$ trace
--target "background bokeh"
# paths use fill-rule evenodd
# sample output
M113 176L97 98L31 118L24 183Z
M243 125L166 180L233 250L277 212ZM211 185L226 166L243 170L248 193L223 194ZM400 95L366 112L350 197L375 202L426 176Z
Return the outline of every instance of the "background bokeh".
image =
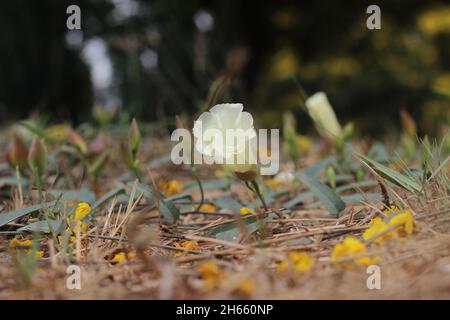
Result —
M420 133L437 134L450 124L450 4L445 1L404 0L371 2L358 0L334 1L305 1L291 0L265 1L97 0L66 1L62 0L17 0L0 2L0 118L3 123L25 118L38 113L55 122L68 121L78 124L91 119L93 107L117 111L117 120L127 122L132 115L143 121L154 121L171 124L175 114L191 116L201 110L210 102L241 102L254 113L260 127L277 127L281 125L283 111L292 110L297 117L300 132L308 130L310 123L300 106L299 85L309 94L325 90L341 121L355 120L359 131L365 134L382 135L399 129L399 112L403 107L417 120ZM66 7L75 3L81 7L82 31L69 31L66 27ZM379 4L382 14L382 30L366 29L366 9L369 4Z

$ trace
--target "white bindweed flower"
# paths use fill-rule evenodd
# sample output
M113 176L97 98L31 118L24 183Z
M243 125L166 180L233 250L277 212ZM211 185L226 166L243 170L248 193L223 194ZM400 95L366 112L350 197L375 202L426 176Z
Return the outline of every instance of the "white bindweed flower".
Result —
M314 122L317 129L322 136L326 139L334 144L339 144L342 138L343 132L342 128L338 121L335 113L324 92L318 92L307 99L305 103L307 109L310 116Z
M214 106L208 112L204 112L194 123L193 134L196 140L195 147L198 152L210 158L214 163L223 164L229 170L233 172L240 178L244 180L252 180L256 175L257 170L256 143L256 132L253 125L253 119L251 114L243 111L243 104L219 104Z
M282 184L289 184L293 182L295 178L295 177L292 172L284 171L279 173L273 178L276 180L276 181Z

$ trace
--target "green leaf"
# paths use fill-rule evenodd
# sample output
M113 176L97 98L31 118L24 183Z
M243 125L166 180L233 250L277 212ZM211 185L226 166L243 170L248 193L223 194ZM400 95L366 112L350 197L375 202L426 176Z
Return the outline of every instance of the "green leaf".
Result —
M379 142L375 142L371 148L368 153L368 156L376 161L381 162L385 162L389 161L389 156L384 145L383 144Z
M167 197L166 200L167 201L175 202L179 200L187 199L192 203L193 203L193 199L191 194L185 193L180 193L182 194L178 194L171 196Z
M217 198L212 200L213 203L216 207L224 209L228 209L236 213L239 213L241 208L244 206L241 203L229 196L220 196Z
M305 201L307 199L313 195L312 192L307 192L300 194L283 204L283 207L290 209L300 203Z
M0 163L0 172L10 170L10 165L7 163Z
M336 183L340 183L353 179L353 175L349 174L337 174L335 178ZM321 179L321 182L325 183L328 182L328 178L325 178Z
M63 204L67 202L85 202L90 203L94 202L95 198L95 194L87 188L83 188L79 190L69 190L53 189L48 191L48 194L52 196L54 199L59 198L61 203Z
M11 211L5 214L1 215L0 216L0 227L1 227L17 219L27 215L30 214L37 212L42 209L48 207L49 207L55 204L55 200L51 202L43 203L24 208L17 210Z
M222 179L217 179L219 180L213 180L202 182L202 186L204 190L222 189L226 190L229 186L229 183ZM184 190L196 189L200 188L199 187L197 182L191 182L193 183L189 183L184 186Z
M322 172L330 165L334 165L336 161L334 157L329 157L319 161L313 165L304 169L304 171L298 171L293 174L298 176L298 174L303 172L313 177L315 177L319 176L321 172Z
M165 154L159 157L152 160L148 165L149 168L156 168L161 166L162 165L166 164L171 163L171 154L169 153L170 154Z
M341 211L345 209L345 204L339 196L330 188L324 184L320 182L317 178L311 176L305 173L299 172L297 175L302 182L306 184L314 195L316 195L329 211L332 214L337 216Z
M123 194L125 191L125 189L120 187L112 190L105 194L99 199L93 203L92 208L92 209L96 209L97 208L109 200L113 198L118 195Z
M165 220L168 224L173 224L179 219L180 213L179 209L173 204L173 202L162 199L159 202L159 206L160 212L163 216Z
M371 159L365 156L361 155L364 161L368 162L375 171L383 177L389 181L411 192L415 192L420 193L422 188L417 182L410 178L377 162L377 161Z
M345 185L340 186L336 188L336 192L339 193L350 190L355 190L361 188L375 186L379 185L377 184L379 183L375 180L366 180L368 181L363 181L352 183Z
M235 242L238 238L241 232L241 228L234 223L225 224L212 229L209 234L213 236L217 239L230 242ZM262 228L266 222L272 220L277 216L272 213L264 219L257 220L257 219L252 217L243 221L245 223L246 231L251 234Z
M378 193L370 193L368 194L356 194L341 196L342 201L346 203L346 204L355 203L359 203L363 201L380 201L382 200L382 196ZM318 207L321 203L320 201L316 201L306 206L309 208L314 208Z
M18 123L23 126L27 129L32 133L36 135L40 138L44 140L46 142L51 142L51 140L45 132L45 131L25 121Z
M164 218L165 222L169 224L173 224L179 219L180 213L179 209L173 204L173 202L164 197L161 193L159 196L159 209L161 214ZM154 201L157 199L156 195L156 191L150 186L146 185L140 182L137 186L137 190L143 193L145 197ZM129 184L132 185L134 184Z
M50 233L50 231L49 224L50 224L53 230L57 233L61 228L63 224L63 220L52 220L48 219L50 220L45 220L34 222L18 229L17 231L24 232L35 232L46 233Z
M5 186L18 186L18 182L16 176L11 176L9 177L4 177L0 178L0 188L2 188ZM24 187L28 186L28 180L26 177L22 177L20 178L22 187Z

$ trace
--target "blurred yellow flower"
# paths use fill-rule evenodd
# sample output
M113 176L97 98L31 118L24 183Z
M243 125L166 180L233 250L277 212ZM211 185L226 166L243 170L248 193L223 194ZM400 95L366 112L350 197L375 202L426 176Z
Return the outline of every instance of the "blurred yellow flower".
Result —
M89 224L83 221L81 221L79 226L80 228L79 230L78 228L78 224L71 223L72 226L71 227L67 227L65 231L66 231L67 234L76 234L78 231L86 233L89 229ZM70 224L70 220L68 220L69 225Z
M91 206L87 203L86 202L82 202L78 204L78 205L75 212L74 219L76 221L80 221L86 217L92 210Z
M210 290L218 287L223 279L225 274L224 273L221 267L217 265L217 263L213 261L206 261L197 266L197 270L200 274L203 280L204 286L206 289Z
M242 281L241 281L238 286L237 285L236 291L247 296L249 296L254 292L255 288L255 282L251 279L246 279Z
M127 253L122 251L117 253L116 253L112 259L111 260L112 263L122 263L133 259L136 257L136 253L135 251L131 251Z
M214 173L217 179L218 178L222 178L226 175L225 174L223 170L215 170Z
M126 261L127 259L126 254L124 252L120 252L116 254L115 254L112 260L111 261L111 262L116 263L121 263Z
M450 73L442 73L444 74L440 74L433 82L432 87L434 91L439 93L446 94L450 94Z
M414 230L414 228L416 225L414 218L409 210L403 210L401 213L396 215L397 216L392 217L388 223L389 226L394 227L400 227L396 229L398 235L401 237L411 234Z
M365 230L362 236L364 240L368 240L373 238L376 237L374 242L378 243L388 239L392 238L393 234L393 232L388 232L386 233L381 236L377 237L380 234L386 231L389 227L390 226L381 219L382 218L377 217L373 219L368 223L372 226L370 228Z
M310 271L313 266L314 266L315 262L313 257L309 254L305 252L299 252L293 251L288 254L288 259L281 262L278 266L277 271L282 272L290 268L295 271L304 273Z
M270 178L265 180L266 185L271 189L275 189L280 185L279 181L273 178Z
M290 252L289 255L290 260L293 262L294 266L294 270L300 272L308 272L314 265L314 259L312 256L305 252Z
M325 61L323 65L324 71L332 76L338 77L349 76L359 72L360 68L359 64L356 60L344 57L334 57Z
M204 212L215 212L217 209L214 205L210 204L202 204L199 209L199 211Z
M432 36L437 34L442 33L450 32L450 6L445 6L445 7L429 10L421 14L418 19L418 25L421 30L425 33Z
M168 196L174 195L180 193L182 189L182 187L180 183L178 181L174 180L170 180L170 181L163 183L160 184L160 186L165 194Z
M36 258L42 258L44 255L44 251L37 251L35 254Z
M57 125L53 125L46 129L46 133L49 138L54 141L58 142L62 142L67 140L69 132L69 128L67 125L63 124L55 124Z
M383 210L384 213L388 215L388 216L392 214L392 213L399 214L401 211L397 206L393 205L391 205L389 209L387 209Z
M289 267L289 263L286 261L285 260L281 261L278 265L277 270L278 272L282 272L288 269Z
M360 265L370 265L379 263L380 258L376 256L372 257L367 256L355 258L352 262L343 262L340 261L341 259L350 258L354 256L359 255L366 253L366 246L359 240L351 236L349 236L344 239L344 241L335 245L332 252L331 257L331 261L337 265L351 269L354 265L353 262Z
M197 241L192 241L188 240L180 243L176 243L174 247L179 248L187 250L197 250L199 247L199 245ZM175 251L174 256L181 256L187 254L187 252L183 252L179 251L181 252L176 252Z
M294 14L292 10L279 10L274 13L272 17L273 24L274 24L276 28L280 29L287 30L293 27L297 22L298 24L298 19L297 15Z
M68 239L68 243L70 244L75 242L76 238L75 236L70 236ZM63 243L64 239L64 237L60 235L59 237L58 235L58 239L61 244ZM67 234L67 229L66 232Z
M307 153L311 148L311 141L308 136L302 135L298 135L298 137L297 141L298 147L302 152Z
M294 51L289 48L285 48L278 51L273 58L272 63L270 70L274 77L278 79L283 79L290 78L298 72L299 68L299 62L297 57Z
M32 246L32 241L27 239L22 241L15 237L16 238L11 239L9 243L9 245L11 248L20 247L28 247Z
M129 260L131 260L135 258L136 258L137 255L135 251L131 251L129 252L128 252L127 256Z
M240 208L240 213L244 215L247 214L254 214L254 215L256 214L254 210L247 207L244 207Z

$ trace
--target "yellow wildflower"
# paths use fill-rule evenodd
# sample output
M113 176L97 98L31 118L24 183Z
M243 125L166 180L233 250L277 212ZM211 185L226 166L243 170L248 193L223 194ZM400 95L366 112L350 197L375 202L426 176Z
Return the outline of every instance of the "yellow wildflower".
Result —
M247 207L244 207L240 208L240 213L244 215L247 214L254 214L254 215L256 214L254 210Z
M202 204L199 209L199 211L204 212L215 212L217 210L215 206L211 204Z
M91 206L87 203L86 202L82 202L78 204L78 205L75 212L74 219L75 221L79 221L85 218L92 210Z
M214 173L217 179L218 178L222 178L226 175L225 174L223 170L215 170Z
M424 12L419 15L417 23L421 31L425 32L424 33L432 36L441 33L450 33L450 6L445 6L441 8L431 9Z
M389 216L390 214L394 213L398 214L402 212L401 211L397 206L393 205L391 205L390 208L383 210L383 212Z
M76 237L75 236L70 236L68 239L68 243L71 244L69 243L74 243L76 241ZM61 244L64 242L64 237L62 236L58 236L58 239ZM66 231L67 233L67 230Z
M359 255L366 253L366 246L359 240L351 236L345 238L343 242L336 244L332 252L331 257L332 262L342 266L350 268L352 267L352 263L340 263L339 260L345 258L351 258L352 256ZM375 264L379 263L379 257L371 257L366 256L362 257L356 258L353 261L360 265L368 265Z
M432 86L434 90L435 91L441 93L449 93L450 91L450 73L446 73L439 75L433 82Z
M286 79L291 77L297 73L299 69L299 62L295 53L292 49L288 48L280 50L275 54L270 70L274 77L278 79Z
M290 260L293 262L294 270L298 272L308 272L314 265L314 259L312 256L305 252L290 252L289 255Z
M87 222L81 221L79 227L80 225L80 233L82 232L86 233L89 229L89 225ZM78 231L78 224L75 224L72 228L72 229L69 227L66 228L66 233L71 234L76 234Z
M224 277L224 273L221 267L217 265L217 263L213 261L207 261L200 264L197 268L198 272L201 274L202 280L203 278L205 288L209 290L212 289L217 288Z
M278 272L282 272L288 269L289 269L289 263L286 261L285 260L281 261L278 265L277 270Z
M62 142L68 139L69 128L67 125L63 124L57 124L50 127L46 130L46 132L49 138L57 142Z
M281 261L278 266L277 269L278 272L282 272L288 269L289 267L289 263L286 261Z
M305 252L299 252L293 251L288 254L288 260L280 262L277 269L278 272L282 272L290 268L297 272L302 272L304 273L310 271L313 266L315 262L312 256Z
M44 251L37 251L35 254L36 258L42 258L44 255Z
M310 150L311 146L311 141L307 136L303 135L299 135L297 139L297 144L300 150L306 153Z
M22 241L18 239L16 237L12 239L11 239L9 243L9 245L11 248L20 247L28 247L32 246L32 241L27 239Z
M181 192L182 188L181 184L175 180L171 180L167 182L160 184L161 187L164 193L168 196L169 196L177 194Z
M251 279L246 279L242 281L241 281L235 290L239 293L249 296L254 292L255 288L255 282Z
M187 240L189 241L184 241L180 243L176 243L175 246L177 248L181 248L187 250L196 250L200 247L199 246L197 241L191 241ZM181 252L175 252L174 255L177 256L181 256L186 254L186 252Z
M388 232L382 235L383 236L375 237L378 235L384 232L389 228L389 225L383 221L383 220L378 217L377 217L373 219L368 223L372 226L371 227L365 230L362 236L364 240L368 240L373 238L376 237L374 241L374 242L378 243L389 239L393 236L393 232Z
M279 181L273 178L269 178L271 179L266 179L265 182L267 186L271 189L275 189L276 188L280 185Z
M388 223L389 226L394 227L399 227L399 228L395 230L397 231L399 236L404 236L410 234L414 231L414 227L416 224L414 218L409 210L405 210L398 214L391 219Z
M116 263L121 263L126 261L127 260L127 256L126 256L125 252L120 252L116 254L115 254L112 260L111 261L111 262Z

